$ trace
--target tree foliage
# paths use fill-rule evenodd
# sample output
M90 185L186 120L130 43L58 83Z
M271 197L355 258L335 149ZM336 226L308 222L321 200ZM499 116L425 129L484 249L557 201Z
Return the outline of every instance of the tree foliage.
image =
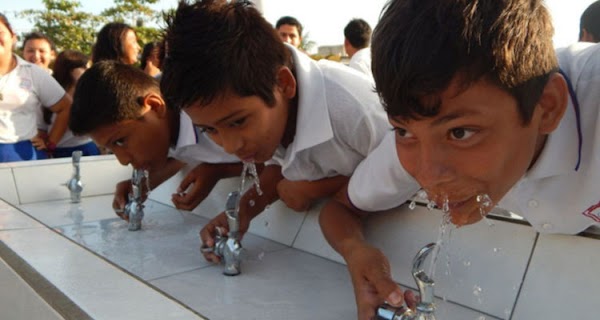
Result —
M45 34L54 41L58 51L69 49L78 50L89 55L95 40L96 34L105 23L117 21L126 23L135 28L141 46L147 42L160 40L161 30L149 25L157 25L163 13L155 11L149 6L158 2L158 0L113 0L113 6L106 9L98 15L82 11L80 1L74 0L42 0L45 9L32 9L20 11L17 16L25 18L34 24L32 31L38 31Z

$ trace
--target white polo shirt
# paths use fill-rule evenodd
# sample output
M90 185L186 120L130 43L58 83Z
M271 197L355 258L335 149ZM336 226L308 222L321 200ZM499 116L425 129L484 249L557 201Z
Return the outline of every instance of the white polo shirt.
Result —
M537 231L544 233L554 233L575 234L600 221L600 128L598 124L600 120L600 45L580 43L558 51L559 65L570 81L579 104L582 139L581 162L578 171L575 170L579 157L579 140L574 100L570 98L566 112L557 129L548 138L543 151L535 164L501 201L499 205L527 219Z
M196 165L202 163L235 163L241 161L233 155L227 153L207 136L194 126L192 120L183 110L180 115L179 133L176 146L169 149L168 156L189 164Z
M359 50L354 54L350 60L348 66L372 78L373 76L371 66L371 48L367 47Z
M544 233L554 233L575 234L600 221L600 125L600 45L578 44L559 52L559 64L569 78L574 89L579 103L582 138L581 161L579 169L575 171L579 158L579 143L577 117L572 99L570 99L566 112L557 129L548 138L545 146L536 163L526 174L505 196L500 202L499 206L524 217L538 231ZM348 195L351 202L360 209L368 211L377 211L391 208L403 203L411 192L416 191L416 183L402 167L397 157L393 136L390 134L382 143L356 170L350 181Z
M0 102L0 143L14 143L31 139L37 134L37 115L39 110L42 106L46 107L50 107L54 105L65 95L65 91L51 75L47 71L16 56L17 66L10 72L0 78L0 92L3 98Z
M281 165L283 177L290 180L315 180L338 175L350 176L358 164L379 144L385 133L391 129L385 112L374 89L374 84L365 77L342 64L325 60L317 62L288 45L292 53L298 89L298 109L296 131L293 142L286 148L279 146L273 158L265 163Z

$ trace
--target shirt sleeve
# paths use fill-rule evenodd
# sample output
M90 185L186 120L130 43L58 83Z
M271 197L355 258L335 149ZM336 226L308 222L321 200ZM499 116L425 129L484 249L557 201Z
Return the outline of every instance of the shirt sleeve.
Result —
M38 96L39 100L43 106L48 108L53 106L60 101L65 94L65 91L59 83L46 71L34 65L32 65L30 69L32 78L34 82L35 89Z

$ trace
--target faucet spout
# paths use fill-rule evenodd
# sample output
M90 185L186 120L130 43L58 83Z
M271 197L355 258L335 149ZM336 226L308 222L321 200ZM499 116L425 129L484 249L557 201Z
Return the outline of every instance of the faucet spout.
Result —
M435 311L434 296L434 281L426 273L422 267L424 262L437 246L437 243L431 243L421 248L413 260L412 274L420 293L420 301L416 307L416 311L405 307L395 308L386 304L378 308L377 313L377 320L435 320L434 311Z
M134 169L131 180L132 186L132 191L129 196L129 200L124 209L125 214L128 216L129 220L128 230L132 231L136 231L141 229L142 220L144 215L143 208L144 208L143 201L143 186L142 184L143 180L146 176L146 171L139 169Z
M241 263L243 251L239 230L239 203L241 196L239 192L236 191L229 193L226 203L225 210L229 228L229 232L227 236L219 234L216 236L214 248L200 248L204 252L212 252L223 259L225 265L224 268L223 274L229 276L234 276L241 273Z
M70 180L65 184L70 192L71 203L79 203L81 200L81 194L83 189L83 185L81 181L80 172L80 160L82 156L82 151L73 151L72 156L73 174Z

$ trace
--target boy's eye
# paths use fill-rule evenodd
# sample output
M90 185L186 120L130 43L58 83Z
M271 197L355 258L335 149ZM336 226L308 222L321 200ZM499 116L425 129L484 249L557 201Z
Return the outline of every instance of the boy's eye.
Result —
M394 127L393 129L400 138L409 138L413 135L404 128L398 127Z
M121 138L114 140L112 144L119 147L123 147L125 144L125 140L124 138Z
M245 123L246 118L243 118L239 119L235 121L233 121L230 125L230 127L236 127L240 126Z
M216 132L217 131L213 128L209 127L205 127L201 126L203 127L198 127L201 133L205 133L212 134Z
M459 140L465 140L469 138L474 134L475 134L475 130L473 130L465 128L455 128L450 130L450 136L452 139Z

